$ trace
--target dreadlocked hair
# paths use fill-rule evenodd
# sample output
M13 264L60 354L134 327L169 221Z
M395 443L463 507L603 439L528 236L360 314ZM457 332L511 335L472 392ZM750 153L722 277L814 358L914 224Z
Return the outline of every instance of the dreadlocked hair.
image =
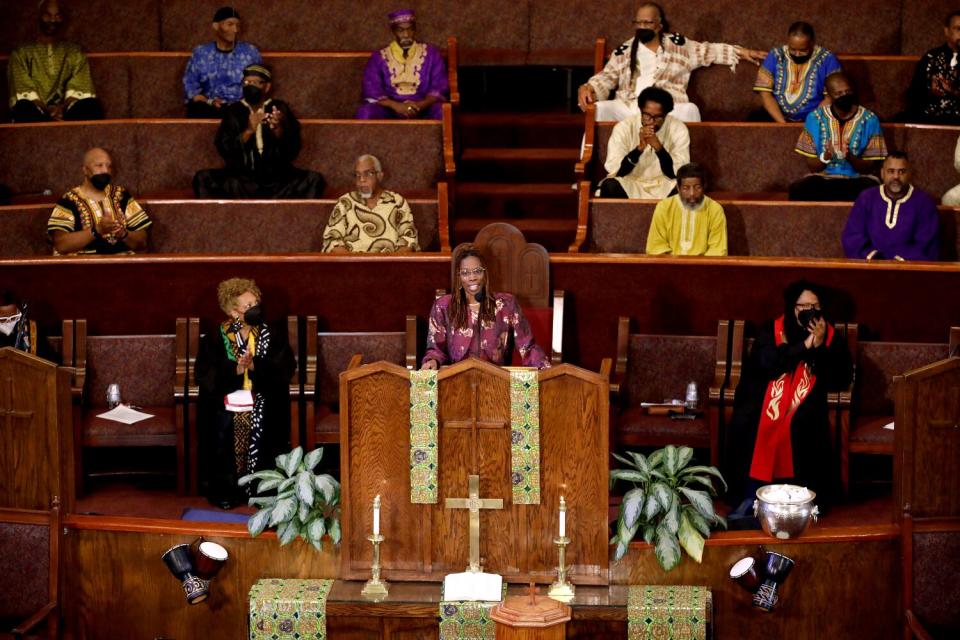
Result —
M451 315L453 327L459 329L469 327L468 317L469 305L466 292L460 280L461 263L468 257L476 257L480 262L482 267L486 267L486 262L479 248L472 244L467 244L462 247L455 257L454 272L458 283L451 297ZM496 312L495 295L489 288L488 274L486 272L480 292L483 296L479 310L479 321L489 323L494 321Z

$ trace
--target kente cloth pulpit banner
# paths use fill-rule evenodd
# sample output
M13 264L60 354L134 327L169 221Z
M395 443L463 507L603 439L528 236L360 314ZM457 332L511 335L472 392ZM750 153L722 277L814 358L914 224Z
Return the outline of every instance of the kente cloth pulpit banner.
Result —
M250 640L279 640L293 638L317 640L326 640L326 601L334 581L330 579L261 579L254 584L249 593L249 618Z
M629 585L627 606L628 626L628 640L705 640L712 615L712 593L708 587L699 586Z
M490 617L491 610L499 602L475 601L443 601L443 588L441 584L441 600L439 604L439 640L495 640L496 623ZM505 581L502 587L501 602L506 595L508 585Z
M540 424L538 371L530 369L515 369L510 371L511 453L511 472L512 500L514 504L540 504ZM435 504L438 499L438 386L436 369L410 372L410 475L412 503Z
M410 371L410 468L411 504L433 504L437 502L438 478L438 432L437 401L438 391L436 370Z

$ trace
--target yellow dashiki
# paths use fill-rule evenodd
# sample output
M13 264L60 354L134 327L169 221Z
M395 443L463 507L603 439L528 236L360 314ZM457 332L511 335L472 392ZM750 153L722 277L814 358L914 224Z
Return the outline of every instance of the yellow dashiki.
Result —
M790 121L803 121L809 113L819 106L825 94L825 82L828 75L841 70L839 62L833 53L819 46L815 46L808 61L798 64L791 58L788 47L784 45L769 52L759 70L753 90L757 92L768 92L773 94L785 118Z
M73 189L64 194L54 207L47 224L47 233L52 236L57 231L72 232L94 228L103 217L108 216L118 221L125 231L140 231L148 228L152 222L144 210L125 188L110 184L105 189L106 197L102 200L84 198L77 189ZM133 253L124 241L112 234L102 237L98 236L77 254L106 254Z
M686 255L727 256L727 236L725 215L722 206L705 195L699 209L691 210L685 207L679 195L675 195L658 203L651 222L647 240L646 253L652 255Z
M352 192L341 197L335 206L324 231L322 251L329 252L338 248L346 248L352 252L393 252L404 248L414 251L419 251L418 235L409 204L400 194L384 190L373 208L368 207L358 192Z
M14 50L10 55L8 70L9 103L11 107L19 100L39 100L47 104L57 104L68 98L80 100L96 96L88 62L79 45L73 43L59 42L50 44L36 43L24 45Z

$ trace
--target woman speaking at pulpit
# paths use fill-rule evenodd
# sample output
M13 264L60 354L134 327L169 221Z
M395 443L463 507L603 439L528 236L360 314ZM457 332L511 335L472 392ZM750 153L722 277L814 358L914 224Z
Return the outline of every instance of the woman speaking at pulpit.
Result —
M426 353L422 361L422 369L432 369L473 357L502 366L510 363L511 355L509 348L512 343L518 349L524 366L543 368L550 367L549 359L541 348L535 343L530 326L514 296L507 293L491 292L488 287L486 266L481 252L474 245L466 245L455 255L455 270L459 281L455 291L438 298L434 303L430 314Z
M287 438L289 427L289 383L296 366L292 351L283 332L272 332L262 317L261 292L253 280L233 278L218 284L218 302L227 318L201 339L195 371L200 393L198 435L201 446L199 463L201 478L208 478L205 494L210 502L225 509L230 509L245 500L245 492L236 484L239 477L270 465Z

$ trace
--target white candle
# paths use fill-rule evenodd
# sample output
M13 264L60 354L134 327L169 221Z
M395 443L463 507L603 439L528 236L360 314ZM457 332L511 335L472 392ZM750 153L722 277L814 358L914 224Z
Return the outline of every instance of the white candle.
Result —
M564 538L566 531L566 504L562 495L560 498L559 526L559 537Z
M380 531L380 505L381 499L379 494L377 494L374 500L373 505L373 535L379 535Z

